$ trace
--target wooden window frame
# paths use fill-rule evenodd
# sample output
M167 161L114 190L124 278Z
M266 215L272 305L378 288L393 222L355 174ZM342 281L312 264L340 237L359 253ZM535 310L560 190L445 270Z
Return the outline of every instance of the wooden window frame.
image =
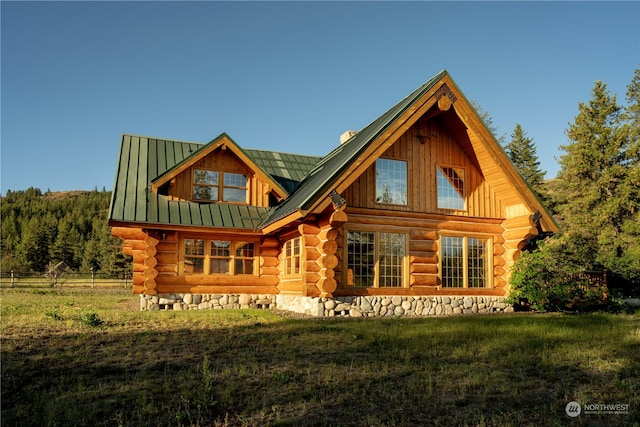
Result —
M257 241L253 239L230 240L226 237L216 238L203 238L195 236L181 236L179 240L179 248L178 275L201 275L222 277L235 276L258 276L258 260L259 256L258 251L259 246ZM186 240L199 240L204 241L204 255L190 255L185 253ZM211 250L213 241L224 241L229 242L229 256L227 257L212 254ZM203 259L203 272L185 272L185 263L188 258L194 258ZM228 272L223 273L215 272L211 272L211 260L223 260L228 259ZM239 256L237 252L238 248L241 244L249 244L253 245L253 255L250 257ZM251 273L237 273L237 262L245 262L252 261Z
M193 168L192 177L192 190L191 194L194 201L201 202L219 202L233 204L248 204L249 190L249 177L246 175L241 173L224 171L220 170L200 169ZM206 187L215 188L217 193L217 199L201 199L195 198L195 187ZM217 184L196 183L196 174L199 172L211 172L217 174ZM245 200L241 201L225 200L225 190L243 190L245 194ZM235 185L226 185L226 175L238 175L244 177L245 181L244 187Z
M436 164L436 181L435 185L436 189L436 205L437 209L453 211L468 211L467 202L467 172L465 167L446 164ZM440 203L441 194L440 192L439 177L441 173L449 183L449 185L457 191L454 184L450 181L448 176L444 172L443 168L455 169L462 170L463 175L462 182L463 186L462 191L462 195L458 193L461 198L463 202L462 208L455 207L441 206Z
M491 237L478 235L462 235L445 233L439 236L438 243L438 265L439 277L442 289L472 290L485 289L493 289L493 240ZM443 238L449 238L462 239L462 286L447 286L444 282L444 274L443 263L445 258L443 250ZM484 286L480 287L476 286L472 287L469 286L469 239L476 239L485 242L486 265L484 266L485 280Z
M379 205L402 206L408 206L409 200L409 194L408 177L409 173L408 169L409 165L407 160L403 159L397 159L391 158L381 157L376 160L374 169L375 181L375 203ZM379 200L378 191L382 187L381 184L382 182L378 180L378 165L380 161L385 161L396 162L404 164L404 195L405 199L403 202L387 201L383 201Z
M408 288L409 280L409 268L408 263L409 255L409 230L390 227L381 228L375 227L364 227L352 226L345 229L344 238L344 244L346 255L344 258L344 270L346 275L344 283L350 287L366 289L404 289ZM373 286L357 286L354 282L353 272L349 268L349 232L362 233L374 233L373 280ZM404 236L403 254L400 266L401 271L400 286L380 286L381 281L380 262L380 234L396 234Z
M285 242L283 246L283 277L300 277L303 273L302 265L303 255L302 235L290 239ZM296 244L297 243L298 252L295 254Z

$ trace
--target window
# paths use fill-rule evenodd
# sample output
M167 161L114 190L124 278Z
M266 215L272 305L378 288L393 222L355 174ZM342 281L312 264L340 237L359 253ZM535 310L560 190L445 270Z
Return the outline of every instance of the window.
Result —
M375 171L376 169L376 203L380 203L400 205L407 205L407 162L403 161L379 158L376 162Z
M240 275L241 274L253 274L254 256L254 244L242 242L243 243L235 243L235 269L234 274Z
M210 264L210 273L215 274L229 274L229 270L230 250L231 242L227 241L216 240L212 240L210 246L210 253L211 257Z
M440 245L441 253L441 266L440 270L443 287L454 288L484 288L489 287L490 283L489 278L489 240L470 237L460 237L442 236Z
M239 203L247 203L247 177L241 174L203 170L194 170L193 189L193 199L207 201L219 201Z
M402 287L402 269L405 252L405 235L396 233L378 233L379 247L378 253L379 275L379 287Z
M443 209L465 210L465 168L439 166L437 176L437 207Z
M402 287L404 276L404 262L406 250L406 233L393 233L362 231L349 231L347 235L348 245L347 267L348 271L347 284L362 287Z
M205 249L205 241L198 239L186 239L184 245L184 273L204 273Z
M247 179L245 175L234 173L224 173L223 192L223 201L245 203L247 202L247 188L246 190Z
M202 170L194 170L194 179L193 196L194 200L218 200L218 172Z
M347 282L350 285L369 287L373 287L375 283L375 233L371 232L364 232L350 231L348 234L348 272L349 276Z
M183 266L180 273L187 274L213 274L236 275L254 275L255 246L254 243L246 242L238 242L218 240L183 239Z
M290 276L297 275L301 274L301 237L297 237L288 241L284 245L284 276Z

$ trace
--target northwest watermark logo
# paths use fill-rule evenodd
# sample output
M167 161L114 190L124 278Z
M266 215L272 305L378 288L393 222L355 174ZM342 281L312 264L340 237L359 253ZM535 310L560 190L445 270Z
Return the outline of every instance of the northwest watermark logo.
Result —
M568 416L573 418L577 417L581 414L587 415L592 414L603 415L601 414L612 415L624 415L629 414L630 404L626 403L613 403L607 404L597 403L581 404L575 401L571 401L565 406L565 411Z
M566 405L565 409L566 413L568 416L573 418L579 416L581 412L581 406L578 402L572 401Z

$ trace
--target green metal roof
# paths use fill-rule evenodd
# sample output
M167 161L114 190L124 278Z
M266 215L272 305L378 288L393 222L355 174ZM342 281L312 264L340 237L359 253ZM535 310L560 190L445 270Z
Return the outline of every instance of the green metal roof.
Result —
M290 194L294 191L303 179L316 165L322 158L317 156L310 156L251 149L242 149L260 168L271 176Z
M245 229L256 229L266 216L268 208L240 205L212 203L200 203L170 200L167 196L159 195L150 190L150 181L165 173L202 148L204 144L168 140L132 135L123 135L109 213L109 221L163 225L204 226Z

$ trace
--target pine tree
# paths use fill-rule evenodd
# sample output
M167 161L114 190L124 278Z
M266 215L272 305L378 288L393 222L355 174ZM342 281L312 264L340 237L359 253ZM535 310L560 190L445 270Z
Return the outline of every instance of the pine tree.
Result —
M640 155L640 68L636 68L634 76L627 89L626 97L628 105L623 114L623 116L629 127L630 144L629 149L629 156L637 160Z
M23 233L21 244L17 247L18 257L22 264L29 266L29 269L34 272L44 272L49 261L49 248L51 243L52 228L46 223L49 222L34 215L28 222Z
M615 267L621 276L625 278L636 286L636 294L640 294L640 211L638 207L640 196L640 68L636 68L632 82L628 85L626 94L627 106L622 115L627 128L629 140L626 150L626 166L628 170L625 185L629 192L629 199L635 199L635 203L631 203L632 215L624 221L621 227L622 231L618 240L625 256L614 259Z
M53 263L64 262L66 266L73 270L78 269L81 263L82 255L83 240L80 234L70 222L63 218L58 222L57 236L50 248L49 255Z
M631 280L635 274L631 262L628 240L629 222L640 209L640 190L637 182L638 166L630 125L623 120L623 109L617 103L615 95L610 95L605 84L599 81L594 86L590 103L579 103L579 114L566 132L570 143L560 148L566 152L560 159L561 169L558 178L558 189L564 193L567 202L560 207L561 218L568 232L598 243L598 254L596 260L591 260L594 265L600 265Z
M504 144L505 138L506 138L505 134L499 136L498 134L499 128L493 123L493 119L490 114L481 107L476 101L472 100L471 105L474 109L485 126L500 144Z
M533 189L537 196L543 201L548 198L547 191L545 187L544 178L546 172L540 170L540 165L533 140L526 136L526 132L522 128L520 124L516 124L509 143L505 147L505 151L518 170Z

